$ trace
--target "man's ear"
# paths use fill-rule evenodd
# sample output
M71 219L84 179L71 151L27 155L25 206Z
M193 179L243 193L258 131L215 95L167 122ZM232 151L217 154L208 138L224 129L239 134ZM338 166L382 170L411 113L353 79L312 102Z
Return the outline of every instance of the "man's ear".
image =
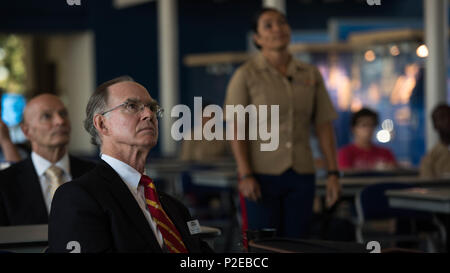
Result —
M256 32L255 35L254 33L252 37L254 42L254 43L258 45L259 47L260 45L258 42L260 37L259 36Z
M93 124L96 129L100 134L101 135L109 135L109 131L105 123L105 120L103 115L98 114L94 116L93 120Z
M29 136L29 127L23 120L20 124L20 127L24 135L28 140L30 139Z

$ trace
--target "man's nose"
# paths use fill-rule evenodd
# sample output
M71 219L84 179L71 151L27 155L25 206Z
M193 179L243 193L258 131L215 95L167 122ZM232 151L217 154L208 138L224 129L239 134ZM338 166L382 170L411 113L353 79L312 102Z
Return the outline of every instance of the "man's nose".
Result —
M272 26L272 30L278 32L282 30L282 27L280 23L274 23Z
M151 110L149 106L144 106L144 109L142 111L142 118L145 119L151 119L157 114L155 113Z
M54 123L58 125L61 125L67 123L67 118L62 116L59 114L55 114L54 119Z

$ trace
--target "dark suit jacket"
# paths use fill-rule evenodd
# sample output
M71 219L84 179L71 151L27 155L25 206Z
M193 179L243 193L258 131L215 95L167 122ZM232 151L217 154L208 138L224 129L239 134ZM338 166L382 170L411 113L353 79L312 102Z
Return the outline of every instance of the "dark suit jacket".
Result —
M159 253L163 252L149 224L137 202L127 186L116 172L106 162L101 161L96 168L79 178L58 188L53 199L49 223L49 247L48 252L70 252L66 248L68 242L75 241L79 243L81 252L149 252ZM187 222L192 220L188 209L180 202L166 194L159 192L161 205L180 233L182 239L190 253L207 252L213 252L206 243L201 241L198 234L191 235L187 226Z
M48 214L39 180L30 156L28 158L17 163L4 170L0 171L0 226L11 225L21 225L44 224L48 224ZM72 178L77 178L95 167L95 163L79 159L73 156L69 156L71 174Z

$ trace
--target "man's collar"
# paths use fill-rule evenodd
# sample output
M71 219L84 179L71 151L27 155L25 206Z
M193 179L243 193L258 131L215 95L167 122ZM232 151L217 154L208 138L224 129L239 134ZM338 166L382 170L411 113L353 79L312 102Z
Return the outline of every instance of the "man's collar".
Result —
M135 169L126 163L120 160L108 155L102 153L101 158L103 160L115 170L124 182L128 184L133 190L137 190L142 174L140 173Z
M31 158L36 171L38 177L44 174L44 173L50 166L54 165L59 167L64 170L64 174L70 175L70 162L69 157L67 153L57 162L54 164L49 161L33 151L31 154Z

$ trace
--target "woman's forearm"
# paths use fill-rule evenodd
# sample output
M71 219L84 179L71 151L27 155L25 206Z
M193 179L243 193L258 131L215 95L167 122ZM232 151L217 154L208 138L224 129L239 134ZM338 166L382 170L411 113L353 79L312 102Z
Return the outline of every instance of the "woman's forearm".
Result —
M6 161L13 162L17 162L21 160L21 158L18 152L16 147L12 142L12 141L8 139L9 140L3 140L1 144L1 147Z
M331 121L322 124L316 125L316 132L319 142L321 150L325 158L326 162L327 170L338 170L338 167L336 157L336 146L334 133Z
M250 174L253 172L250 166L250 164L248 156L248 144L246 140L236 140L236 138L233 140L231 140L231 148L238 167L238 171L241 176L246 174Z

